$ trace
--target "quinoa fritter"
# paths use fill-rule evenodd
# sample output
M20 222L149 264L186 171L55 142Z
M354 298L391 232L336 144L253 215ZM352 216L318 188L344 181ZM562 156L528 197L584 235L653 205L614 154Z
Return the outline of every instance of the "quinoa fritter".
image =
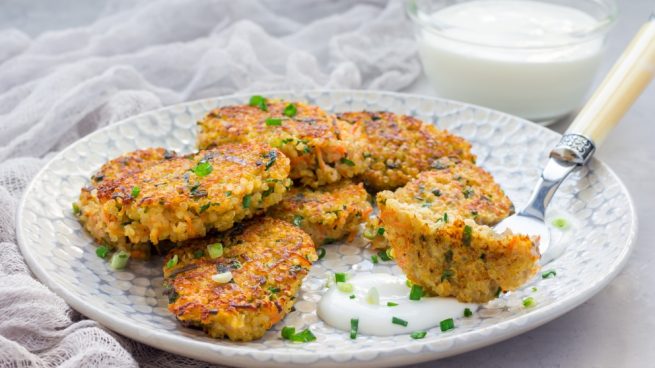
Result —
M539 256L536 242L528 236L509 233L496 234L493 229L483 224L495 224L513 211L511 203L489 174L469 163L462 162L455 165L446 166L441 170L424 172L395 192L385 191L378 193L376 200L380 211L380 218L384 226L384 236L388 240L398 264L406 274L410 281L423 287L430 293L441 296L455 296L459 301L481 303L493 299L500 290L515 290L537 272Z
M287 176L289 172L289 160L278 150L263 144L232 144L182 157L174 157L136 171L132 171L113 180L104 180L95 187L82 188L79 204L81 222L97 241L130 252L135 259L148 258L147 243L157 244L165 239L175 242L204 236L210 230L226 230L242 219L251 217L281 200L291 183Z
M432 169L437 159L444 157L465 161L475 162L475 156L470 152L471 146L469 142L444 130L439 129L432 125L410 116L396 114L389 112L348 112L337 114L339 121L351 126L356 133L354 135L365 142L364 155L370 160L369 167L361 176L367 186L375 191L386 190L391 190L404 185L411 179L417 176L420 172Z
M268 214L273 217L279 218L289 222L299 227L310 235L317 246L333 242L347 237L350 242L359 230L359 225L367 219L372 210L368 194L361 183L359 184L344 181L339 183L320 187L316 189L304 187L294 187L287 194L284 200L269 209Z
M202 239L189 241L171 251L165 259L164 273L166 290L169 300L169 309L179 321L188 326L201 328L213 338L228 338L235 341L249 341L261 338L269 328L278 322L291 310L303 279L317 257L312 240L305 232L284 221L267 217L261 217L237 225L228 232ZM222 255L212 258L207 247L220 242L223 250ZM230 275L217 282L211 277L221 273L225 276L229 271Z
M368 165L367 159L362 154L362 142L354 135L355 131L351 125L339 123L335 118L318 107L298 102L291 102L276 100L266 100L261 97L260 106L241 105L220 107L210 112L203 120L199 121L198 148L204 149L232 142L253 142L266 143L278 148L290 159L291 165L290 178L300 180L304 185L315 186L337 182L343 178L350 178L364 171Z

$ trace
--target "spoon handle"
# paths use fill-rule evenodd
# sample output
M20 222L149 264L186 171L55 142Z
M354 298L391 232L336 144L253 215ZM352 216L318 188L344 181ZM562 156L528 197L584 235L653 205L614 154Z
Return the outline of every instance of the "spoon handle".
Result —
M584 164L591 156L595 148L601 144L609 133L635 101L653 78L655 74L655 13L641 28L600 85L576 117L558 145L550 155L564 161Z

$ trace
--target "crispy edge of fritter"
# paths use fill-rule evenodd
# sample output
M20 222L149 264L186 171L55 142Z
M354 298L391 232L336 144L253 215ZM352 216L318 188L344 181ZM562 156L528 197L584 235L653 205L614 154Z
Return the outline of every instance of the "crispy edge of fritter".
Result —
M359 132L356 136L365 141L364 154L370 161L368 169L360 175L368 187L375 191L384 190L392 190L405 184L421 172L432 168L435 160L445 157L458 160L475 162L475 155L471 153L471 144L464 139L411 116L382 111L378 112L361 111L363 112L346 112L337 114L337 119L351 125L352 129Z
M317 246L334 242L345 237L348 241L352 241L359 230L359 225L366 221L373 209L369 201L369 195L361 183L356 184L348 181L343 181L338 183L320 187L316 189L304 187L294 187L285 195L285 199L269 209L268 215L293 223L309 234Z
M168 308L180 322L191 327L198 327L214 338L226 338L236 341L250 341L260 338L275 324L281 320L292 308L303 279L307 274L317 257L312 240L305 232L284 221L267 217L260 217L240 224L228 232L202 239L186 242L171 251L164 260L165 289L170 303ZM214 259L208 255L207 246L218 242L223 245L223 255ZM221 284L211 279L218 272L232 272L232 282ZM179 260L175 266L168 268L167 264L174 256Z
M199 130L197 145L201 149L237 141L255 141L267 143L279 149L290 159L291 165L290 178L299 180L305 185L316 187L326 184L337 182L343 178L351 178L363 172L368 166L368 161L362 154L362 144L349 126L339 124L334 116L326 112L319 107L295 101L268 100L266 112L255 106L243 105L224 106L214 109L198 122ZM291 104L296 106L296 114L291 117L284 115L284 109ZM267 124L267 118L280 119L279 125Z
M177 152L160 147L153 147L127 152L121 155L104 163L98 171L92 175L91 180L92 185L96 185L105 180L114 180L124 175L129 175L163 161L177 157Z
M518 288L537 272L539 256L537 241L525 235L507 233L497 234L490 227L477 224L472 220L449 214L438 219L430 210L414 204L404 203L395 198L393 192L385 191L378 194L377 201L385 228L385 235L390 244L397 263L403 270L411 282L421 286L431 294L441 296L455 296L459 301L482 303L493 299L500 290L508 291Z

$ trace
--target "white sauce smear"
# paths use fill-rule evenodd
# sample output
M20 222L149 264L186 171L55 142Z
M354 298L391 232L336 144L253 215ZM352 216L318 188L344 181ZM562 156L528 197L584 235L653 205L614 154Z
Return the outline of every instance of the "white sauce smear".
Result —
M320 301L318 305L318 316L326 323L336 328L346 331L350 331L351 319L355 318L359 319L358 328L358 333L369 335L384 336L399 334L407 334L415 331L426 330L439 325L441 321L450 318L455 319L462 316L465 308L469 308L473 312L477 310L478 304L462 303L453 298L431 297L424 297L417 301L409 300L410 289L407 285L404 277L394 276L387 274L359 274L346 281L353 285L353 291L348 293L341 291L333 284ZM367 300L367 295L371 288L376 288L379 294L379 304L370 304ZM406 327L392 323L393 316L408 322ZM399 305L387 306L388 301ZM350 295L356 295L353 300Z

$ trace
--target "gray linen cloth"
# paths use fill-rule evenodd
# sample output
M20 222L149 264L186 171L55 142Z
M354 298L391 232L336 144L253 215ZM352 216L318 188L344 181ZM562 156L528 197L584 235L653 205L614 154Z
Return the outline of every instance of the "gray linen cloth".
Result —
M355 88L398 90L411 84L420 73L415 44L399 1L282 1L164 0L116 4L94 23L83 27L45 33L33 38L15 29L0 30L0 367L53 367L205 366L204 363L166 353L122 337L83 317L34 278L24 263L16 242L15 227L16 208L25 185L54 153L92 131L138 113L185 101L240 92L280 89Z

